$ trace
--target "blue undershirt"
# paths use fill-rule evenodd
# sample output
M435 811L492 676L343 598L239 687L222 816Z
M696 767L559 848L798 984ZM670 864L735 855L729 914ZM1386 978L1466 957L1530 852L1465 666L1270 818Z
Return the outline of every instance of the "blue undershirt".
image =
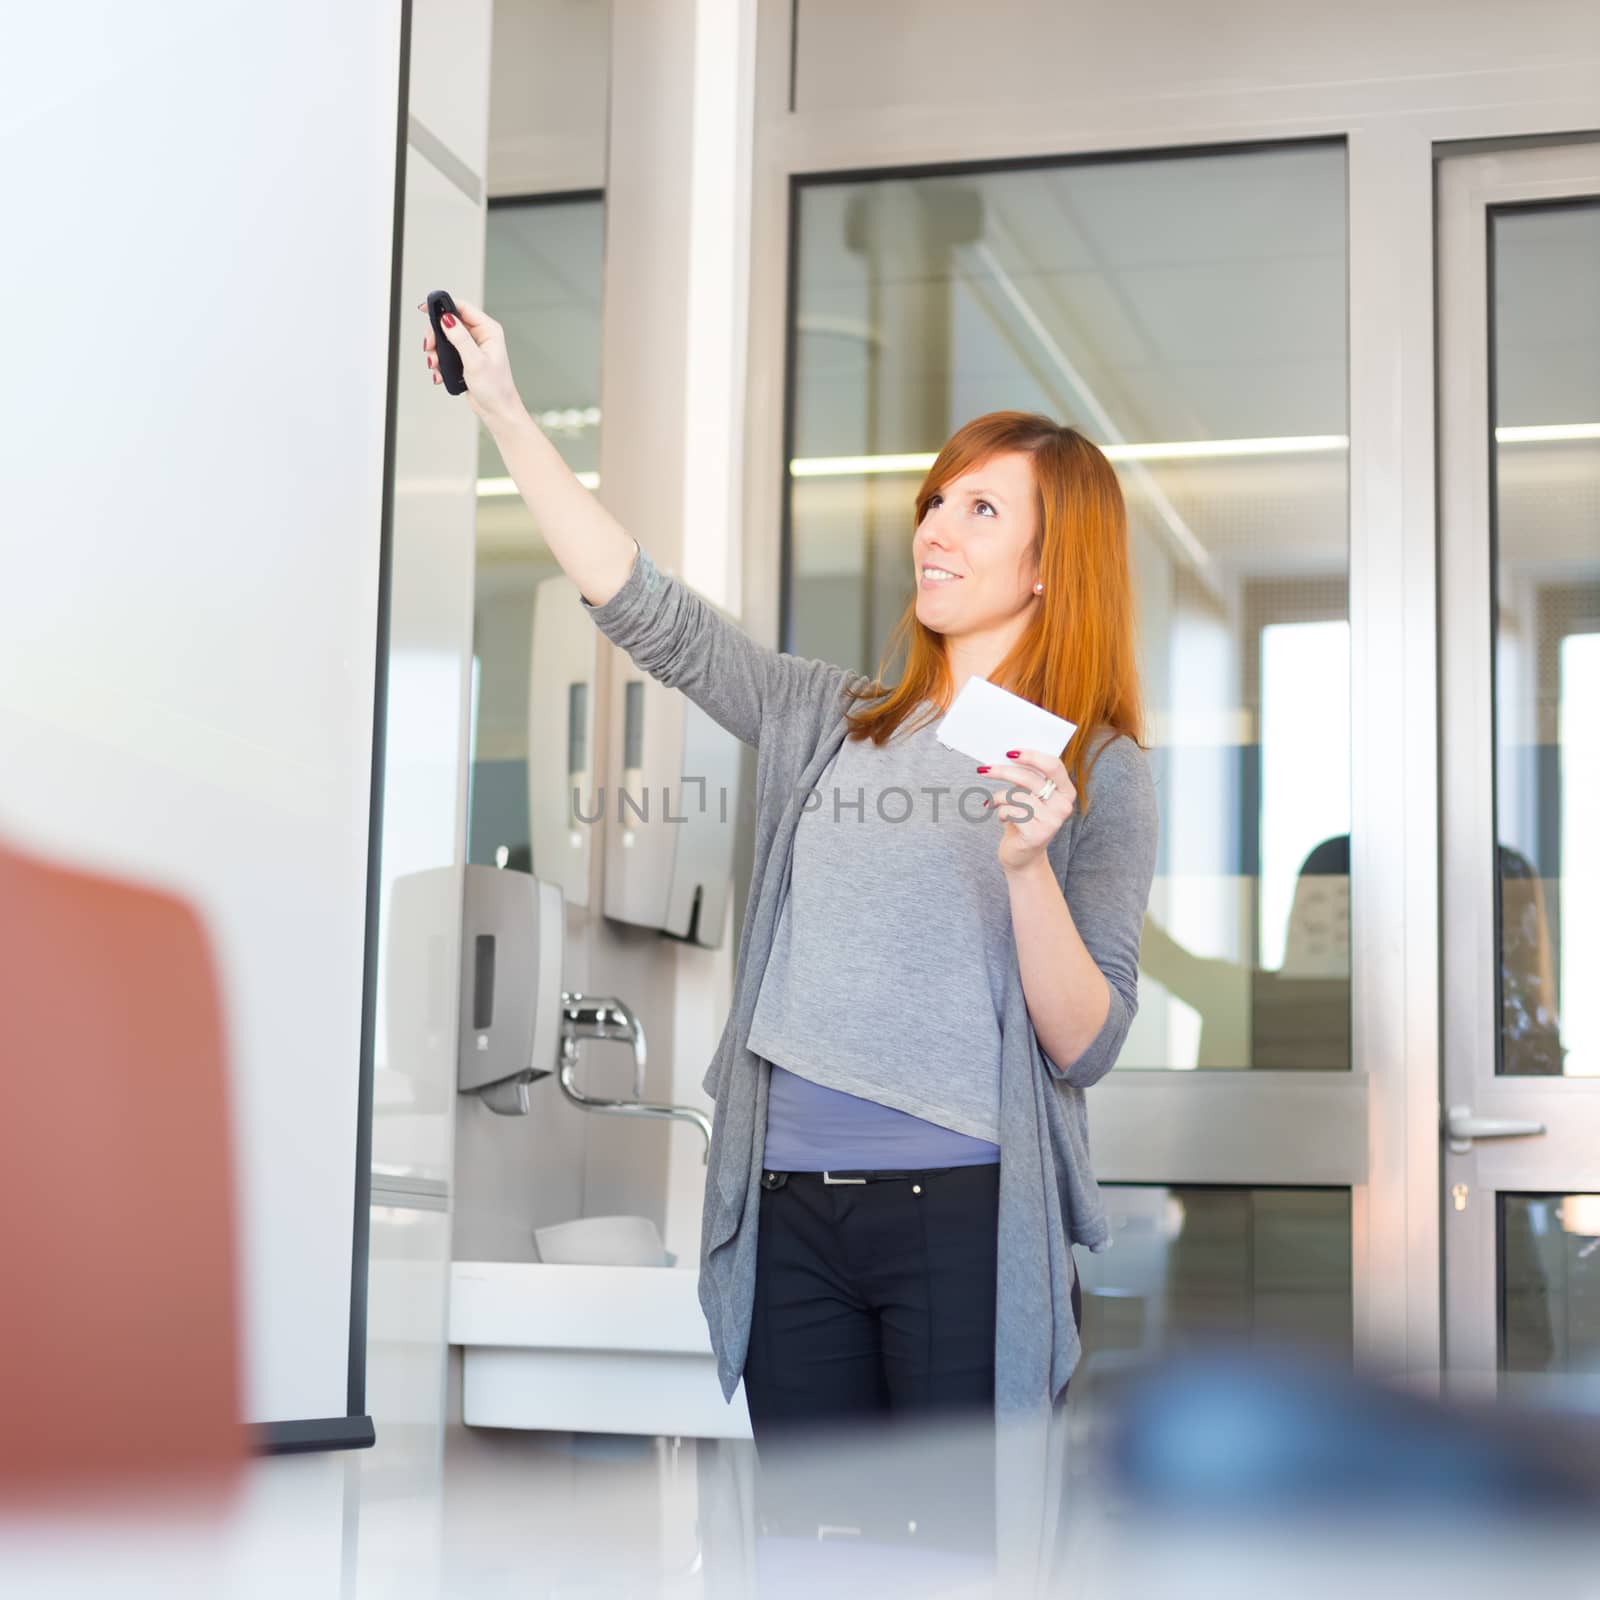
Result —
M879 1103L815 1083L773 1063L770 1077L764 1168L776 1171L841 1171L908 1170L998 1162L1000 1146Z

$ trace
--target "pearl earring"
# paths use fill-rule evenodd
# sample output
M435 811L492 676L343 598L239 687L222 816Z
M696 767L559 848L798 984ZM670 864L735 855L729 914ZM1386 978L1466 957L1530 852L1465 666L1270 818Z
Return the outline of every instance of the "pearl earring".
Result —
M1034 587L1035 593L1042 593L1043 588L1042 583L1035 583Z

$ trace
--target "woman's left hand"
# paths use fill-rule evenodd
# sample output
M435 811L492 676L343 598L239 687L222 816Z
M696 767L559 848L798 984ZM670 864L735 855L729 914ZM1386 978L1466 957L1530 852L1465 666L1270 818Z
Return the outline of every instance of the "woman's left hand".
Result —
M1047 845L1072 814L1077 800L1075 789L1060 758L1043 751L1024 748L1015 752L1016 760L993 765L981 772L984 777L1005 780L1005 788L990 801L1004 825L998 856L1001 867L1008 872L1024 869L1043 854ZM1046 779L1054 779L1055 787L1045 800L1037 797ZM1009 801L1003 796L1013 788L1019 792Z

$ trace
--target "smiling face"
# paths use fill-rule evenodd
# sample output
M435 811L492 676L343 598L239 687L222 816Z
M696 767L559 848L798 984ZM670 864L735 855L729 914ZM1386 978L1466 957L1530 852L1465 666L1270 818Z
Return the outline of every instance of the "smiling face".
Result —
M916 615L923 624L946 637L947 647L966 640L971 656L980 640L987 640L996 665L1022 628L1032 605L1039 599L1032 587L1039 574L1032 550L1039 533L1038 495L1031 457L1023 452L997 453L946 484L929 498L923 519L913 538L913 555L917 585ZM955 575L949 579L928 572L930 566ZM984 672L987 668L969 663L971 671Z

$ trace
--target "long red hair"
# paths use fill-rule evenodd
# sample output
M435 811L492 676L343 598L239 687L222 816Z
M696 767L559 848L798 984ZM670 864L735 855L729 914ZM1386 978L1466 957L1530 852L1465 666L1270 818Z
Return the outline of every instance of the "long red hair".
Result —
M920 526L933 493L999 452L1024 452L1033 459L1039 531L1030 553L1037 558L1043 593L1035 597L1032 621L989 680L1077 724L1062 758L1083 805L1088 806L1086 756L1102 730L1128 735L1144 749L1144 714L1137 666L1134 607L1124 498L1115 471L1099 448L1075 430L1038 414L1002 410L980 416L955 432L941 450L916 494L914 526ZM942 636L917 619L914 591L887 644L875 683L849 691L852 699L877 702L851 712L849 737L883 744L924 700L944 711L951 701L952 682ZM903 643L906 648L905 668L893 689L884 688L888 665Z

